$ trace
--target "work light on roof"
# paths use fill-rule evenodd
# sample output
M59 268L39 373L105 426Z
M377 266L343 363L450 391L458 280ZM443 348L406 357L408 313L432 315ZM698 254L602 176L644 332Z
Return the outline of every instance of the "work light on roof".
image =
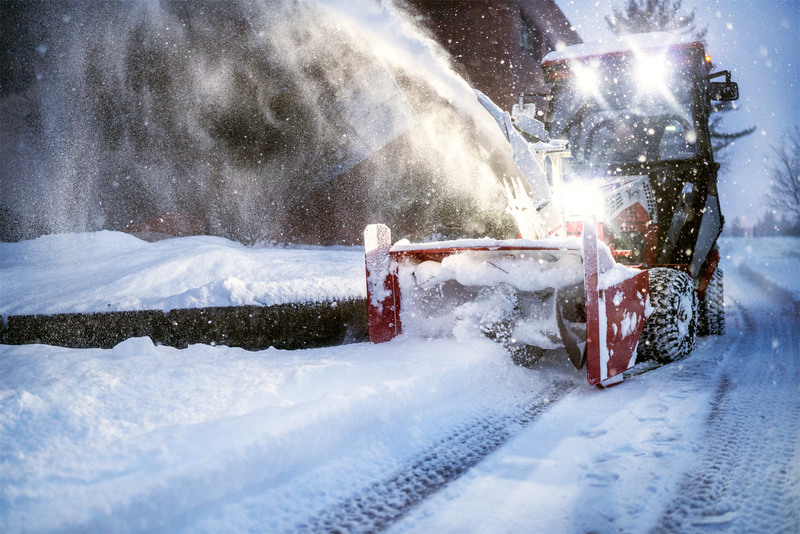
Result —
M575 77L576 84L582 94L589 95L597 92L600 81L597 69L593 66L577 62L572 65L572 70Z
M637 59L636 72L636 77L639 87L643 89L661 89L665 87L669 68L664 58L660 56L639 56Z

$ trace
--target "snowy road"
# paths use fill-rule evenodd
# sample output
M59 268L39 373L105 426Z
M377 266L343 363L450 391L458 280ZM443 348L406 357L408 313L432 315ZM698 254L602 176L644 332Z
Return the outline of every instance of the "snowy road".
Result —
M724 358L716 384L713 401L705 423L702 454L689 471L684 474L673 502L660 519L664 531L685 532L703 531L707 525L717 525L720 532L800 532L800 355L800 309L798 300L790 293L770 285L755 283L750 269L731 269L728 278L733 289L734 303L727 323L732 333L718 344Z
M727 335L702 339L688 359L641 374L608 391L595 390L564 361L543 362L533 370L514 366L499 347L484 339L427 341L401 338L378 347L365 344L292 352L273 350L257 352L199 345L184 350L155 346L146 339L130 339L111 350L0 346L0 531L289 532L331 530L410 532L800 532L800 294L792 274L800 271L800 259L785 252L797 249L797 240L774 244L727 242L730 252L723 260L726 279ZM775 265L742 260L752 255L789 263Z
M797 296L758 277L751 268L726 262L728 333L723 337L702 339L689 359L639 376L620 387L601 393L581 389L570 396L477 468L396 526L394 532L458 531L611 532L800 532L800 323Z

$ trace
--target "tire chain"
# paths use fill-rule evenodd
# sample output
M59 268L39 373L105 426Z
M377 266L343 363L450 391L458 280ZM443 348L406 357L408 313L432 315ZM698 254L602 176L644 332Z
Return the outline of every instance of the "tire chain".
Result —
M698 319L699 335L723 335L725 332L725 321L723 272L721 268L717 268L714 272L706 290L704 297L698 304Z
M638 346L638 355L640 360L652 359L664 363L684 358L690 353L696 340L697 320L697 302L696 293L692 280L686 273L670 268L653 268L649 270L650 282L650 298L654 310L646 322ZM683 337L679 331L677 314L683 295L691 299L691 317L687 326L687 334Z

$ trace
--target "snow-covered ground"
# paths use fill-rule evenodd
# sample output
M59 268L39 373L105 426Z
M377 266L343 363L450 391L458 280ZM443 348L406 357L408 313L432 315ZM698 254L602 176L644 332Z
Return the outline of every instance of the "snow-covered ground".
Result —
M360 344L300 351L258 351L197 345L182 350L155 345L147 338L130 339L110 350L61 348L41 345L0 346L0 532L90 531L239 532L368 531L387 528L393 532L799 532L800 528L800 263L800 239L725 239L722 244L728 326L725 336L703 338L687 360L639 374L610 390L592 389L567 361L544 361L532 369L515 366L500 346L480 337L426 340L402 336L383 345ZM245 248L220 239L200 237L146 243L123 234L103 233L46 237L18 244L0 244L0 308L3 314L276 302L363 294L363 256L359 249ZM247 291L223 290L232 279Z
M268 305L295 302L317 302L330 298L356 298L365 296L363 247L264 247L250 248L223 238L206 236L169 239L151 243L121 232L102 231L91 233L47 235L34 240L17 243L0 243L0 275L3 281L0 296L0 314L5 316L41 313L53 313L154 310L244 305Z

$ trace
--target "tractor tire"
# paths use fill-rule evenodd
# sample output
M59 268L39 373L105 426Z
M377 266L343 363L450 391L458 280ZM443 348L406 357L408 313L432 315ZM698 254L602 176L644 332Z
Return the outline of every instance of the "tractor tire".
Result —
M687 274L671 268L651 268L649 272L650 299L653 310L646 322L638 346L638 355L640 359L652 359L662 363L667 363L685 358L693 349L696 339L698 316L696 291L691 277Z
M724 302L723 279L723 273L722 269L718 267L714 272L708 285L703 299L699 301L698 307L699 317L698 315L699 335L723 335L725 332L725 315Z

